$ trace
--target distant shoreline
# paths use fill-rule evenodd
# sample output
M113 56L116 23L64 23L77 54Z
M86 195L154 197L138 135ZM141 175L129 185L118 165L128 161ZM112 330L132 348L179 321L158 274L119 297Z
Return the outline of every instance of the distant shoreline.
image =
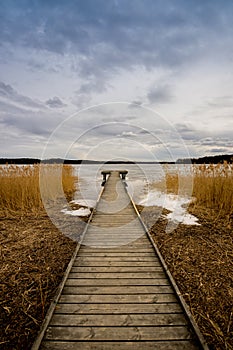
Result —
M40 164L38 163L49 164L79 164L175 164L175 162L163 161L150 162L146 161L139 161L135 162L131 161L105 161L85 160L81 160L65 159L55 158L43 160L34 158L4 158L0 159L0 164L7 164L5 163L12 164L20 164L24 165L31 164Z
M65 159L58 158L54 158L43 160L36 158L0 158L0 164L13 164L20 165L37 164L41 163L48 164L71 164L75 165L82 164L136 164L191 164L189 163L196 164L211 164L209 163L215 164L227 162L233 164L233 154L228 154L226 155L206 156L198 158L182 159L178 159L174 162L168 161L157 161L153 162L149 161L105 161L85 160Z

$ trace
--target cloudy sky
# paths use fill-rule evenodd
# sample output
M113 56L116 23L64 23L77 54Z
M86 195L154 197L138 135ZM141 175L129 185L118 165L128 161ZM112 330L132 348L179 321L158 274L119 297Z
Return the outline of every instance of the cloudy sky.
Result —
M0 15L0 157L56 157L63 156L79 158L118 159L148 159L169 160L181 157L233 153L233 2L229 0L83 0L9 0L1 2Z

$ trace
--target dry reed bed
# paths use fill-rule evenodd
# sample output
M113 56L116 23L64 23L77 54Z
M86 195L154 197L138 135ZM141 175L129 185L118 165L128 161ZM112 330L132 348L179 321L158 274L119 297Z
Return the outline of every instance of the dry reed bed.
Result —
M223 215L228 215L228 216L233 214L233 165L225 163L224 164L212 165L214 164L206 165L194 166L193 185L193 195L196 199L196 204L205 207L218 210Z
M25 350L30 349L63 274L73 252L76 243L63 235L51 222L44 209L40 194L40 185L39 181L41 170L38 165L21 167L11 165L0 168L0 280L0 348L6 350ZM62 180L62 184L58 187L64 189L66 198L71 199L75 189L75 184L77 180L73 174L73 167L65 165L62 169L56 165L43 165L42 176L46 174L48 187L47 193L53 201L59 201L62 193L57 191L58 181ZM85 224L77 220L75 227L77 233L81 233ZM65 226L74 225L74 217L70 223L70 218L66 217Z
M161 217L154 223L156 208L147 208L143 210L142 215L144 220L151 229L152 234L161 251L170 270L174 277L200 328L208 343L211 350L233 350L233 344L233 242L232 228L233 222L233 165L225 164L223 165L195 165L189 175L174 173L166 172L165 176L166 182L152 185L160 189L163 185L169 193L179 193L179 180L184 183L193 182L193 196L197 199L189 206L189 212L197 216L202 226L192 226L180 225L171 233L165 233L167 221Z
M41 191L46 194L48 199L56 201L65 194L66 198L70 201L76 189L75 184L77 180L73 173L73 168L68 165L44 165L24 166L19 166L9 165L0 167L0 210L4 211L6 215L13 213L17 214L22 213L22 214L29 211L35 213L39 210L43 210L44 206L41 197Z
M150 184L150 188L160 190L164 192L176 194L194 196L196 205L218 210L223 214L231 215L233 212L233 164L223 163L225 164L191 165L176 168L171 171L167 166L164 166L164 180Z

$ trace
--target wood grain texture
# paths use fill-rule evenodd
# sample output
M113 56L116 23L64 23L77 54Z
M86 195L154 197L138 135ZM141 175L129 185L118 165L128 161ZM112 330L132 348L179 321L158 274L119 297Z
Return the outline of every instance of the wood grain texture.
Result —
M137 350L192 350L203 349L194 334L190 330L190 323L167 275L166 270L147 235L138 217L134 207L119 176L119 172L111 172L100 200L95 210L78 253L64 285L62 292L45 333L40 349L47 350Z
M45 339L59 340L80 341L80 340L103 341L116 340L114 341L144 340L152 340L156 341L167 340L186 340L191 338L191 335L189 331L186 326L170 326L148 327L150 326L140 327L141 326L135 327L130 326L122 327L68 327L50 326L47 330L45 337Z
M135 341L127 341L123 342L111 341L98 342L90 341L78 341L73 342L71 341L67 342L63 341L45 341L42 345L41 350L196 350L197 346L190 340L180 341Z

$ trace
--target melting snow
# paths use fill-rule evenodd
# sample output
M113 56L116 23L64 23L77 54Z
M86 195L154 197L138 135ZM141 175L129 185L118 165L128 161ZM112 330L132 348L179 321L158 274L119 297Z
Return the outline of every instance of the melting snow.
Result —
M81 199L79 200L73 200L69 203L72 204L76 204L80 206L81 206L81 208L74 210L69 210L66 208L64 208L61 212L67 215L78 216L88 216L92 213L91 212L90 208L94 208L96 204L96 201L87 199Z
M148 194L146 198L141 200L138 204L145 206L159 206L165 208L172 212L168 214L167 213L166 218L172 221L182 223L188 225L200 225L197 218L187 212L186 208L188 204L191 200L191 198L184 197L177 195L172 194L168 194L157 191L153 191Z
M95 207L96 203L96 201L88 199L84 200L86 199L82 199L78 200L73 200L69 203L73 204L77 204L81 206L86 207L92 208Z
M61 210L61 212L67 215L78 216L86 216L90 215L91 212L89 208L79 208L81 209L73 210L69 210L65 209Z

